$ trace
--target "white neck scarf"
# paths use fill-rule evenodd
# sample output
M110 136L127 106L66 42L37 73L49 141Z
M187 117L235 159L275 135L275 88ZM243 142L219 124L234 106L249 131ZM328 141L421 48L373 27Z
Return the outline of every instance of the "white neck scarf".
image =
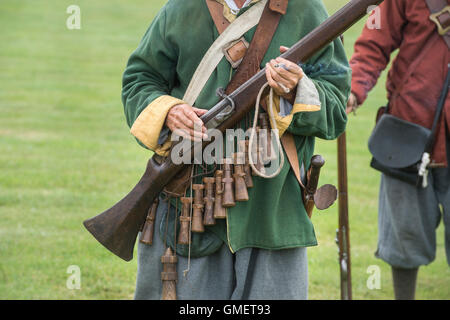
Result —
M232 14L237 15L241 9L242 9L248 6L252 0L246 0L246 1L242 7L243 8L238 8L234 0L225 0L225 1L231 10Z

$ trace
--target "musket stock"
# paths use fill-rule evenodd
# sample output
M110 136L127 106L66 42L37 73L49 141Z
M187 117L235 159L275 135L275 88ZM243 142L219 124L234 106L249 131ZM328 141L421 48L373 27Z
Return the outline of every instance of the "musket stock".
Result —
M182 170L185 165L177 165L171 162L170 156L161 160L159 156L154 156L148 161L147 169L141 179L131 192L114 206L99 215L84 222L85 226L99 242L116 255L127 261L132 259L135 242L139 231L146 218L148 210L154 200L167 184L173 178ZM369 7L380 3L384 0L352 0L336 13L325 21L288 50L282 57L296 63L304 63L315 54L338 37L366 14ZM265 70L263 69L251 78L227 97L219 102L207 113L201 117L207 128L217 128L222 131L232 128L244 118L247 113L251 111L261 87L266 83ZM230 98L234 103L234 109L230 107ZM267 89L262 99L268 94Z
M148 162L146 170L144 174L132 191L114 206L95 217L87 220L83 223L87 230L103 245L110 251L126 261L132 260L134 247L138 233L142 225L145 221L147 213L153 202L167 183L183 168L183 165L174 165L169 158L160 163L157 161L158 157L154 156Z

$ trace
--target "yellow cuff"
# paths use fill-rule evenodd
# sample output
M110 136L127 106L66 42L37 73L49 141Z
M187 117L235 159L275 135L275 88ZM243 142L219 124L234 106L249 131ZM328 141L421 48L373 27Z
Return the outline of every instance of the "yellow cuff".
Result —
M290 114L284 117L279 115L280 109L280 97L274 93L273 100L273 106L275 110L274 118L276 123L274 125L271 120L272 129L276 127L279 131L280 138L288 128L292 122L294 114L301 112L312 112L319 111L322 107L315 105L310 105L298 103L295 103L292 110ZM267 105L270 106L269 96L267 98Z
M158 145L158 141L160 133L163 127L168 113L171 108L176 105L186 103L181 100L168 95L164 95L156 99L145 108L141 113L134 123L130 131L138 140L151 150L162 156L167 156L171 143L170 138L162 145Z

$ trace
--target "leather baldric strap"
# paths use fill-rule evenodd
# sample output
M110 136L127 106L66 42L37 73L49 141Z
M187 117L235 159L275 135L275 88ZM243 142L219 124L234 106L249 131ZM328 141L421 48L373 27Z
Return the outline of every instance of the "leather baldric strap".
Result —
M230 94L243 84L260 70L260 65L269 47L282 16L287 12L280 9L287 8L288 0L269 0L269 1L264 10L261 18L249 47L248 51L244 57L242 62L228 85L225 93ZM272 11L272 7L277 8L277 11Z
M230 63L235 70L238 67L246 53L249 46L248 42L242 37L223 48L223 53L225 57ZM215 25L219 33L222 34L225 30L230 24L230 23L225 17L223 13L224 9L223 5L215 0L205 0Z
M272 39L276 31L281 18L287 12L288 0L270 0L265 8L251 43L240 64L237 70L226 89L226 93L230 94L249 79L260 70L260 65L264 56L268 49ZM301 187L305 188L301 178L301 171L296 147L293 135L286 131L281 138L281 141L292 169ZM214 0L206 0L210 13L218 31L222 33L230 23L226 19L223 14L223 5Z
M244 83L260 70L260 64L266 52L277 29L280 19L286 12L289 0L269 0L263 12L250 45L246 44L243 37L224 49L225 55L232 65L237 61L242 60L226 89L227 94L231 93ZM215 0L205 0L215 25L220 35L231 23L223 16L223 5Z
M447 0L425 0L431 13L430 18L436 25L438 33L442 36L448 47L450 50L450 6Z
M197 99L204 88L208 80L224 56L224 48L228 46L232 42L243 37L244 34L256 26L259 22L268 0L260 0L240 16L215 39L213 43L204 55L189 83L188 87L184 95L182 100L193 106Z
M210 12L210 14L219 33L220 35L230 24L230 23L225 17L223 13L224 9L223 5L215 0L206 0L206 3Z
M288 0L273 0L269 2L269 7L273 12L277 12L282 15L285 15L287 11L288 4Z

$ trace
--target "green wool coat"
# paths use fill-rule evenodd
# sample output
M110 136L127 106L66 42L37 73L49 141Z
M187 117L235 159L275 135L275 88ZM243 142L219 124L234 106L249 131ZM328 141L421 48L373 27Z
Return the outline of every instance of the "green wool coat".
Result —
M169 0L154 19L138 47L131 55L123 77L123 89L122 96L127 123L131 127L139 115L152 101L165 94L182 99L192 76L205 53L219 35L204 0ZM228 209L226 221L219 221L216 226L208 227L205 234L194 234L191 250L191 257L208 255L217 250L223 243L227 244L232 252L247 247L254 247L268 249L279 249L317 245L313 224L308 217L302 201L301 189L287 160L280 174L271 180L254 177L255 187L249 190L250 201L237 203L235 207ZM305 73L314 83L318 91L321 103L321 110L314 112L300 112L295 114L287 130L294 135L300 161L308 168L314 149L315 137L329 140L337 138L345 129L347 118L344 110L349 93L351 72L340 40L336 40L314 56L302 66ZM291 46L315 28L329 16L321 0L290 0L287 13L283 16L269 48L261 64L262 69L270 59L279 57L279 46ZM217 87L226 87L233 71L228 61L224 57L212 75L195 103L198 108L209 109L217 103L219 98L215 94ZM178 254L187 255L187 246L177 246ZM245 34L246 40L250 42L255 31L256 27ZM173 215L167 230L173 230ZM173 235L167 238L169 244L173 244Z

